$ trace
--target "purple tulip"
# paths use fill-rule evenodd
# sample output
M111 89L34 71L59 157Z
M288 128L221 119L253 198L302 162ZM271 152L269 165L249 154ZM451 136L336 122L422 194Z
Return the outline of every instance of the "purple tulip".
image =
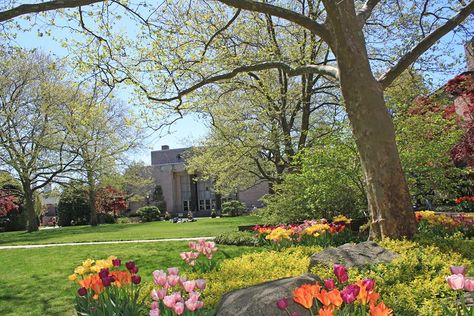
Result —
M283 310L287 309L289 304L288 299L286 298L281 298L283 299L279 299L276 303L276 304L278 308L278 309Z
M328 291L332 290L336 287L334 279L328 279L324 280L324 285Z
M131 278L132 283L137 285L141 283L141 277L137 275L133 275Z
M131 270L135 267L135 263L132 261L128 261L127 263L126 261L126 265L125 263L127 269L130 271Z
M133 266L130 270L129 268L130 273L133 274L137 274L139 270L137 266Z
M373 290L375 285L375 281L373 279L367 278L363 280L362 283L366 288L367 291L371 291Z
M121 260L117 258L118 259L114 259L113 258L112 263L114 267L119 267L121 264Z
M335 264L334 267L334 273L336 276L339 282L340 283L344 283L348 281L348 276L346 268L342 265L338 264Z
M340 293L344 303L349 304L353 303L356 299L360 291L360 287L354 284L352 284L347 286L346 286Z
M106 277L101 279L102 281L102 285L103 283L104 287L107 287L111 285L112 281L110 277Z
M107 268L103 268L103 270L102 268L98 274L101 279L107 278L109 275L109 269Z
M78 294L81 296L85 296L87 293L87 289L83 287L82 287L78 289Z

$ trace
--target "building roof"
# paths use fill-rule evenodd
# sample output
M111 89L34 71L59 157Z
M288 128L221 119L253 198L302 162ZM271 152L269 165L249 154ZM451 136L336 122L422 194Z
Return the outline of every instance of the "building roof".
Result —
M151 153L151 165L158 165L173 164L184 163L185 159L184 158L184 152L190 149L188 146L188 148L168 149L153 151Z

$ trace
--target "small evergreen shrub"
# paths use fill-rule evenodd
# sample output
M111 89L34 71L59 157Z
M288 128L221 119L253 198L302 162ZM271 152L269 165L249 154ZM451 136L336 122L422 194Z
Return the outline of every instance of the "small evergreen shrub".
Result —
M233 200L222 203L222 213L231 216L237 216L242 215L246 208L245 204L239 201L235 200Z
M216 237L214 241L218 244L230 245L243 246L259 246L260 242L259 241L255 236L255 233L249 232L232 232L228 233L222 234Z
M143 222L149 222L159 220L160 216L160 210L155 206L146 206L138 209L137 212Z

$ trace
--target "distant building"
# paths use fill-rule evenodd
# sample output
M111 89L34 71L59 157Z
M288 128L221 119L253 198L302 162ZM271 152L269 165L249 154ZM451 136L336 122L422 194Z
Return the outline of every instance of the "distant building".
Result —
M153 176L157 185L161 186L166 204L167 211L174 214L185 214L189 211L195 212L195 216L211 214L211 209L220 210L222 202L229 199L237 199L244 203L249 208L262 206L262 202L258 200L264 195L268 193L269 187L267 182L260 183L251 188L236 193L235 196L223 197L213 191L213 186L212 181L204 181L196 180L197 175L188 173L185 167L185 152L191 148L185 148L171 149L165 145L159 150L151 152L151 164L153 168Z
M43 212L41 218L41 225L46 226L54 224L52 222L57 223L57 207L59 200L59 196L55 195L52 189L52 185L50 183L44 187L41 197L42 201Z

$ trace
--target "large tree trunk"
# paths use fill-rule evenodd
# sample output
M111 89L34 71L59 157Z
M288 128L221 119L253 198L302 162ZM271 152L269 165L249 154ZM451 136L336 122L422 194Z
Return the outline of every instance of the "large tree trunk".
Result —
M37 215L35 211L35 204L33 191L31 190L31 186L28 182L23 184L24 198L24 205L26 213L27 223L27 232L32 232L37 231L39 230L38 219Z
M92 174L92 172L88 172L88 199L90 210L90 225L93 226L97 226L98 224L98 219L96 205L96 194L97 192L94 178Z
M402 168L395 140L395 132L392 120L385 104L382 87L373 76L369 63L363 34L356 16L353 1L341 1L330 14L332 19L338 19L345 22L331 23L337 27L331 30L334 39L333 48L337 56L341 89L360 157L367 185L368 205L371 218L371 239L412 237L417 229L410 196Z

